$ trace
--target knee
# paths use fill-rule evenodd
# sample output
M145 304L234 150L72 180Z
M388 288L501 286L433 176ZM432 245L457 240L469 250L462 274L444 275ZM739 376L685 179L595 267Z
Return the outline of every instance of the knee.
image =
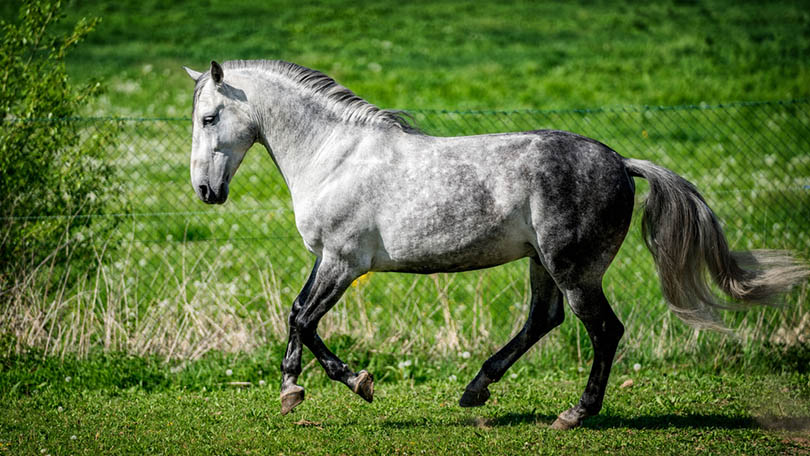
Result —
M618 341L624 335L625 328L621 321L615 315L611 313L611 315L605 319L601 326L602 332L607 335L614 337Z
M585 322L586 326L593 337L597 337L613 345L618 344L623 335L625 330L624 326L619 319L614 316L611 318L605 318L601 320L590 322Z
M313 319L307 317L304 313L298 313L295 317L291 317L291 324L299 333L302 337L306 340L312 336L316 332L317 328L317 322L314 322Z
M294 301L292 307L288 316L288 324L291 329L296 327L295 321L300 313L302 306L300 302L301 299L299 295Z

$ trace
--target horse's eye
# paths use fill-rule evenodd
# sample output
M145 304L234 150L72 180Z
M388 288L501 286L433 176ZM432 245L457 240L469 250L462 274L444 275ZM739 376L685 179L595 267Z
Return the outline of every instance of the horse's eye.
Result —
M209 116L205 116L202 120L203 126L207 126L213 124L215 121L217 117L216 115L210 115Z

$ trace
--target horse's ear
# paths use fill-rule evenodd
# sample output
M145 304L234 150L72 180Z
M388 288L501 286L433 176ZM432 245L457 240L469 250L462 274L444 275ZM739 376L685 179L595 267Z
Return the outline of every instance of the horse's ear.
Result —
M183 68L191 79L193 79L195 83L202 75L199 71L195 71L188 67L184 66Z
M216 61L212 61L210 70L211 76L216 85L221 85L224 78L224 73L222 68Z
M202 73L199 72L191 69L187 67L183 66L183 68L192 79L196 82L202 74Z

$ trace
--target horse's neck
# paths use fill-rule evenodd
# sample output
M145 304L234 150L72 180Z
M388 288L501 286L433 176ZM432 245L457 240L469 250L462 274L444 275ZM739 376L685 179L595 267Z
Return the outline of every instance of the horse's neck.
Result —
M294 199L300 194L298 190L303 187L312 188L325 180L332 161L339 161L341 155L351 151L339 149L333 142L335 138L345 136L340 128L319 129L315 127L312 132L302 132L291 135L291 141L277 140L268 140L262 141L282 175Z
M341 126L333 120L329 120L326 112L318 110L318 106L304 100L302 96L272 81L264 81L264 87L260 87L254 108L259 126L259 140L268 150L291 190L297 183L306 169L310 167L313 161L328 145L328 140Z
M329 178L331 170L356 148L357 138L374 134L374 128L353 125L337 120L333 113L297 93L286 93L274 94L272 91L263 95L262 99L273 106L259 106L258 111L262 115L257 115L260 126L259 140L267 149L280 171L293 197L294 203L317 190L318 186Z
M259 139L271 155L284 178L293 197L294 203L303 195L312 195L322 183L328 180L332 172L359 150L362 144L372 148L393 141L395 137L405 135L401 130L372 124L365 124L342 120L327 107L285 83L267 79L258 86L255 109L260 130Z

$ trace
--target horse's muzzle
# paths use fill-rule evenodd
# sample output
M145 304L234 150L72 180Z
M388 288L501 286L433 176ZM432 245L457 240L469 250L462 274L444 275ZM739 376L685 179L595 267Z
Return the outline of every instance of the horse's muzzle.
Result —
M208 184L202 184L197 187L197 196L204 202L208 204L223 204L227 200L228 194L228 184L223 182L215 192Z

